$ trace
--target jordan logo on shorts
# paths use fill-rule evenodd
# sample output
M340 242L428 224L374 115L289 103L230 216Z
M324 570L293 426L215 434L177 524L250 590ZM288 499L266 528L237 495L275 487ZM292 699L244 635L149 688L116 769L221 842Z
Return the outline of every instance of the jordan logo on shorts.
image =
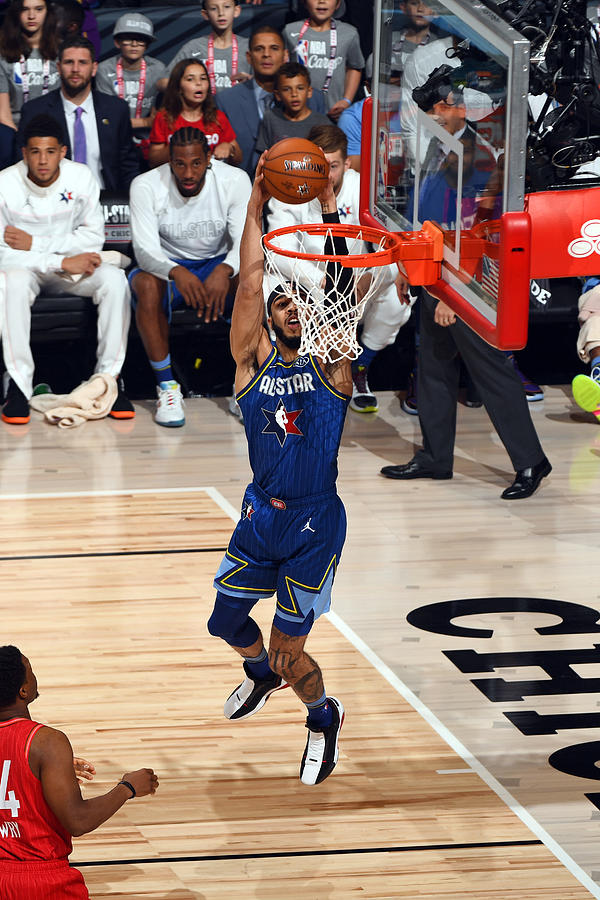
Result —
M310 525L312 518L311 516L307 521L303 528L301 529L301 533L305 531L309 531L313 533L316 533L315 529L313 529Z

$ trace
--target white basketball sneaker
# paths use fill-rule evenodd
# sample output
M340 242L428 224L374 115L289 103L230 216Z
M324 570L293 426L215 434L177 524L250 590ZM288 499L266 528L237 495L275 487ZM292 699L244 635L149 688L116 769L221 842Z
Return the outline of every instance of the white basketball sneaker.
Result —
M262 680L252 674L245 661L243 667L246 676L244 680L228 697L224 706L224 714L227 719L234 720L240 720L252 716L262 708L271 694L290 685L280 676L274 673Z
M161 382L157 389L158 396L155 415L154 417L157 424L168 427L180 427L185 424L184 403L179 383L173 381Z
M344 708L341 702L335 697L328 697L327 701L332 708L333 716L331 725L319 729L308 725L308 718L306 726L309 730L307 741L300 767L300 779L303 784L314 785L321 783L330 775L337 763L339 754L338 741L345 715Z

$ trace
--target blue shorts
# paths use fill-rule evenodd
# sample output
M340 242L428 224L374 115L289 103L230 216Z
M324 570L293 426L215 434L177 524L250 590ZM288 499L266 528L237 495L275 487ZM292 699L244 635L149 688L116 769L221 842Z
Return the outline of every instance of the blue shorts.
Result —
M225 260L226 255L224 254L210 259L198 260L177 259L173 264L182 266L194 274L203 282L216 267ZM163 308L170 324L172 316L172 311L186 305L183 297L173 281L167 281L162 300ZM135 310L137 303L137 297L133 289L132 283L135 276L143 270L136 266L129 272L128 279L131 290L132 304Z
M330 608L332 586L346 536L346 513L342 502L334 490L293 501L283 501L271 498L253 482L247 488L243 500L241 517L235 529L214 581L217 590L250 609L258 600L278 593L274 623L283 633L293 636L308 634L314 621Z

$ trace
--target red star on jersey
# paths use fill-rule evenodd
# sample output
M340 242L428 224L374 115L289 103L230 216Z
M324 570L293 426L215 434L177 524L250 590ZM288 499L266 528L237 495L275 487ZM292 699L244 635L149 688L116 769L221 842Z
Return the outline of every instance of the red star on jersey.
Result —
M285 429L287 434L291 434L302 435L302 433L298 427L296 426L295 421L300 414L301 414L302 410L298 410L296 411L288 411L286 415L287 415L287 420L285 424Z
M342 207L338 207L338 213L340 217L345 217L351 215L353 209L349 206L340 206Z

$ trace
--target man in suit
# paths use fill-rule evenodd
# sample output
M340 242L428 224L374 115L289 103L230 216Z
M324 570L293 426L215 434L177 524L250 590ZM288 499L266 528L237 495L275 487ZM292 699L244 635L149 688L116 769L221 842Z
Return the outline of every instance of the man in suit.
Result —
M94 47L86 38L75 36L64 41L59 50L58 65L62 87L26 104L23 108L17 140L20 148L23 144L23 133L28 124L36 115L45 114L54 117L62 127L67 148L67 157L77 162L85 163L92 171L101 187L109 190L128 191L130 183L139 172L138 154L133 143L129 109L125 100L92 90L91 83L97 69Z
M259 129L265 110L272 107L275 76L281 66L289 60L283 37L277 29L269 25L264 24L256 27L250 36L247 59L253 70L253 78L227 89L218 92L215 99L217 107L223 111L229 120L234 130L243 155L242 166L250 177L253 178L258 158L255 147ZM323 92L314 90L308 105L315 112L326 113Z

